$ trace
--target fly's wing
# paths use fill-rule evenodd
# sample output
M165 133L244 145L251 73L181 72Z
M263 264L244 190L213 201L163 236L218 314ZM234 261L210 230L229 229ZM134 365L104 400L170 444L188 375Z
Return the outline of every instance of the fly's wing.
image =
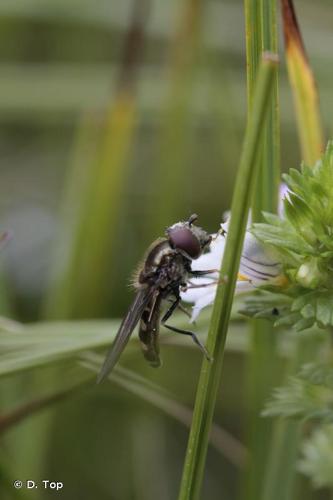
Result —
M97 379L97 383L102 382L112 370L117 362L133 331L144 311L147 305L151 300L155 293L154 288L149 288L138 291L136 296L121 324L115 339L107 355Z
M143 311L140 322L139 335L144 356L151 366L155 367L159 367L161 363L159 355L159 347L158 338L159 332L160 312L161 296L159 295L152 298Z

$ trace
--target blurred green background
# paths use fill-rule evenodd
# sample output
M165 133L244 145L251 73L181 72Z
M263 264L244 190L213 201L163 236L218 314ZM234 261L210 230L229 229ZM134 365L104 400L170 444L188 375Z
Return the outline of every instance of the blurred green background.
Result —
M177 1L79 1L1 0L0 5L0 205L1 228L12 230L13 238L2 253L2 313L25 323L51 318L63 319L118 318L124 313L132 296L129 284L132 271L149 243L164 232L164 228L196 211L201 226L214 233L230 203L246 118L246 76L243 2L237 0ZM79 393L23 423L6 434L0 452L8 480L38 478L63 481L65 487L58 496L65 499L175 499L177 495L188 431L181 423L149 403L112 383ZM326 135L332 136L333 102L331 92L333 73L331 61L333 8L330 0L298 0L296 5L309 57L317 79ZM162 346L163 367L156 372L145 366L137 342L123 359L126 365L167 389L177 401L192 406L200 363L200 352L191 345L166 345ZM247 409L244 388L244 325L236 323L232 328L242 340L227 351L223 388L215 417L216 423L244 443L243 424ZM70 362L57 367L40 369L1 382L2 408L68 385L68 381L81 379L84 369ZM229 457L213 448L209 452L203 499L238 498L242 465L230 463ZM298 167L300 158L292 101L282 56L280 76L281 134L281 168ZM25 491L18 498L46 499L51 492L35 490L32 495ZM6 499L16 498L16 493L8 490ZM204 331L207 325L203 319L198 326Z

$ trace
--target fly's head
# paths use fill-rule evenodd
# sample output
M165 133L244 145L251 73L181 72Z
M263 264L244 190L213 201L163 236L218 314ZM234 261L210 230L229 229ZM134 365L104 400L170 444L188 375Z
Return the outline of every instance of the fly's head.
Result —
M198 226L194 225L194 223L198 217L195 213L186 221L177 223L167 228L166 233L170 243L171 247L177 250L187 258L191 260L196 259L202 254L204 250L208 248L212 238L208 233Z

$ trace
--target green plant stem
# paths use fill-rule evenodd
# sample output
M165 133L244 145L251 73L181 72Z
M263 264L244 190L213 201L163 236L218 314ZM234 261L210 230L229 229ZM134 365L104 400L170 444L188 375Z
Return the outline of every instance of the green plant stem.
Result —
M242 154L232 203L231 218L220 275L221 283L218 287L208 337L207 347L213 358L213 363L204 358L199 381L192 424L185 460L179 498L181 500L199 498L202 482L208 443L208 439L221 375L226 337L237 276L246 227L249 208L254 184L258 170L258 156L263 124L267 115L269 101L273 85L273 80L277 65L277 57L268 54L263 60L259 72L253 104L253 114L247 126Z
M245 21L247 68L247 83L248 117L250 119L255 85L261 54L265 51L277 52L278 45L277 41L276 8L275 0L245 0ZM270 108L263 140L260 174L257 180L256 191L252 208L254 221L259 222L262 218L262 210L276 212L278 199L278 188L280 180L280 145L278 99L278 77L277 72L274 78L274 86L270 103Z
M243 486L242 497L247 500L257 500L261 495L267 464L267 458L270 452L272 432L272 428L274 423L272 419L266 419L261 416L261 412L267 399L276 383L278 368L277 364L276 333L272 324L264 320L254 320L251 324L251 348L248 363L247 378L248 408L248 415L246 423L247 441L247 445L251 451L250 455L251 459L247 465L246 476Z
M267 464L263 487L262 500L292 500L295 498L296 464L298 454L302 423L299 421L296 422L291 419L285 419L283 420L277 420L274 426L270 453L267 457ZM315 337L303 335L303 337L299 337L296 342L294 358L290 361L288 373L292 374L296 373L303 364L313 359L318 350L319 346Z
M263 148L261 166L261 171L258 177L257 186L257 191L253 201L253 219L257 221L262 220L262 212L263 210L275 213L278 207L278 199L280 179L280 122L279 111L278 88L278 73L276 72L274 79L272 95L266 125L266 129L263 144ZM277 35L276 10L276 4L275 0L261 0L262 38L262 51L270 51L277 53L278 48Z
M290 500L292 497L291 492L293 488L295 476L295 462L297 458L300 433L300 423L289 420L278 420L275 425L271 442L273 452L267 457L268 465L263 484L263 492L261 498L268 500Z
M260 0L244 0L245 20L246 50L247 81L247 94L248 110L252 108L253 99L261 52L262 52L262 30L261 15ZM248 113L248 120L250 115Z
M289 77L296 105L296 114L300 143L304 159L311 164L317 160L322 148L323 139L318 102L318 97L313 75L306 56L302 40L291 1L282 1L284 29L286 44L286 54ZM291 500L294 496L294 485L296 478L296 464L300 435L300 424L292 421L278 421L274 422L272 437L270 444L270 452L266 455L265 466L262 483L262 500ZM308 343L305 339L298 342L296 354L291 371L297 369L307 356L306 351L309 351Z
M260 414L265 402L275 382L278 369L276 351L276 333L271 322L260 320L253 320L251 324L251 347L246 378L249 410L246 427L248 446L251 451L251 459L248 464L242 496L246 500L257 500L261 495L267 462L267 458L271 444L272 426L272 420L263 419ZM257 222L262 221L262 211L276 212L277 208L280 176L280 146L278 96L278 76L277 71L274 77L273 88L267 118L262 136L259 174L257 179L255 192L252 203L252 221ZM248 98L248 119L251 119L253 95L260 57L261 53L266 50L277 51L276 5L275 0L245 0L245 9Z

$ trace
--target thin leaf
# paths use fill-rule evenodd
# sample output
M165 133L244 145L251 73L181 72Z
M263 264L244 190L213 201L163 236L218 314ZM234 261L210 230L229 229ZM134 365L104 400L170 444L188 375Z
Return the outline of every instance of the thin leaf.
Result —
M162 387L135 373L118 365L112 373L107 378L137 397L138 397L148 402L168 415L174 418L179 422L189 427L191 423L192 413L191 409L174 399L172 395ZM243 467L247 452L242 444L218 425L213 424L210 437L210 441L213 447L233 464L237 467ZM92 353L86 353L81 356L83 366L97 373L99 372L103 357Z
M259 149L262 127L268 109L268 105L277 63L276 56L267 56L262 63L253 104L253 114L251 120L248 124L244 141L244 145L237 177L231 212L231 218L220 275L223 286L218 286L208 338L207 347L214 360L212 363L204 359L199 381L192 425L186 454L179 499L184 500L199 498L205 464L208 440L221 374L226 337L237 276L246 227L249 208L257 171Z
M313 73L306 54L305 49L292 0L281 0L284 32L286 51L286 58L289 77L294 98L297 121L302 153L302 156L306 163L312 165L320 156L323 150L324 144L322 127L319 109L319 102L316 85Z

